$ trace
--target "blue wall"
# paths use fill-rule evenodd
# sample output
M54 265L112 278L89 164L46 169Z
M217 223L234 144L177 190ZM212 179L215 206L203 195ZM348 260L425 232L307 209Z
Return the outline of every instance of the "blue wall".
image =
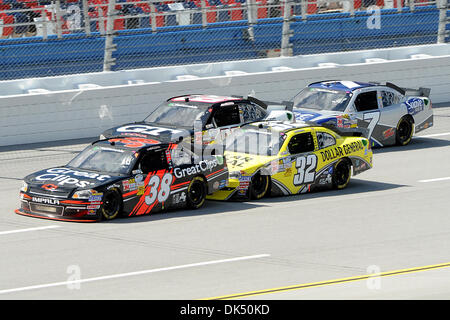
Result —
M250 41L248 37L248 28L244 21L238 22L223 22L210 25L207 29L202 29L200 25L193 25L187 30L180 27L161 27L156 34L147 29L129 30L120 31L114 41L118 46L113 55L117 60L113 70L169 65L258 58L264 57L266 50L280 49L282 22L280 18L261 19L254 28L256 41ZM295 34L291 39L294 55L367 49L436 43L437 37L439 11L434 7L416 8L415 12L399 13L395 10L382 10L381 29L368 29L366 23L368 16L365 12L356 12L354 18L346 14L324 14L308 16L307 21L297 20L290 25ZM80 34L66 35L58 40L54 35L44 42L40 37L0 40L0 80L102 71L104 47L104 39L97 34L87 37Z

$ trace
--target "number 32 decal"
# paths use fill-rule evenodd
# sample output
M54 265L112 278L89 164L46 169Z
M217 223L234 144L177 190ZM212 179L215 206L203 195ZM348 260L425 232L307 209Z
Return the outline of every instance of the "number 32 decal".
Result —
M315 172L317 165L317 155L312 154L305 156L301 156L296 159L297 174L294 175L294 180L293 182L295 186L298 186L304 184L313 182L315 179Z

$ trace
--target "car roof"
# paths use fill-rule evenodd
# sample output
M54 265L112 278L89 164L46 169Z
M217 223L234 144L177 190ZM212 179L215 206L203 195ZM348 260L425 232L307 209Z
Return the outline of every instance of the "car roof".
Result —
M157 137L146 136L145 138L137 136L128 135L126 136L113 136L106 139L98 140L93 142L92 145L104 147L120 149L125 150L136 150L147 149L151 147L167 147L169 144L177 142L159 141Z
M168 101L179 102L188 102L186 103L193 102L211 104L221 103L229 101L243 100L243 98L239 97L227 96L223 96L199 94L189 94L185 95L173 97L167 100Z
M167 102L181 102L187 104L206 107L213 106L223 106L237 102L243 102L252 103L256 104L265 109L267 108L267 104L256 98L249 96L245 97L241 96L226 96L207 94L188 94L174 97L168 99Z
M370 87L377 86L377 84L373 83L353 81L341 80L328 80L326 81L322 81L309 84L308 87L316 88L329 89L343 91L353 91L358 89Z

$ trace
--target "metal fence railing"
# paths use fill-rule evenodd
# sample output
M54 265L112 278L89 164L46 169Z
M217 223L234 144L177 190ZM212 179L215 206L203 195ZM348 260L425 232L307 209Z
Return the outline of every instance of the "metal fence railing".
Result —
M22 0L0 0L0 80L35 77L147 67L219 61L262 58L280 55L284 56L437 43L445 43L448 39L448 0L348 0L336 1L314 0L194 0L172 1L142 0L63 0L44 1Z

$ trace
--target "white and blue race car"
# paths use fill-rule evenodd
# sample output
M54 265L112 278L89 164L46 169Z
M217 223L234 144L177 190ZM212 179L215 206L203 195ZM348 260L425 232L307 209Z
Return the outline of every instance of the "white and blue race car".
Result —
M406 145L411 141L413 134L433 126L433 113L431 101L429 97L430 89L426 88L413 89L401 88L391 83L382 84L351 81L330 80L312 83L297 94L290 102L295 119L299 121L310 121L324 125L331 125L337 128L360 128L366 137L370 139L372 146L379 147L390 145Z

